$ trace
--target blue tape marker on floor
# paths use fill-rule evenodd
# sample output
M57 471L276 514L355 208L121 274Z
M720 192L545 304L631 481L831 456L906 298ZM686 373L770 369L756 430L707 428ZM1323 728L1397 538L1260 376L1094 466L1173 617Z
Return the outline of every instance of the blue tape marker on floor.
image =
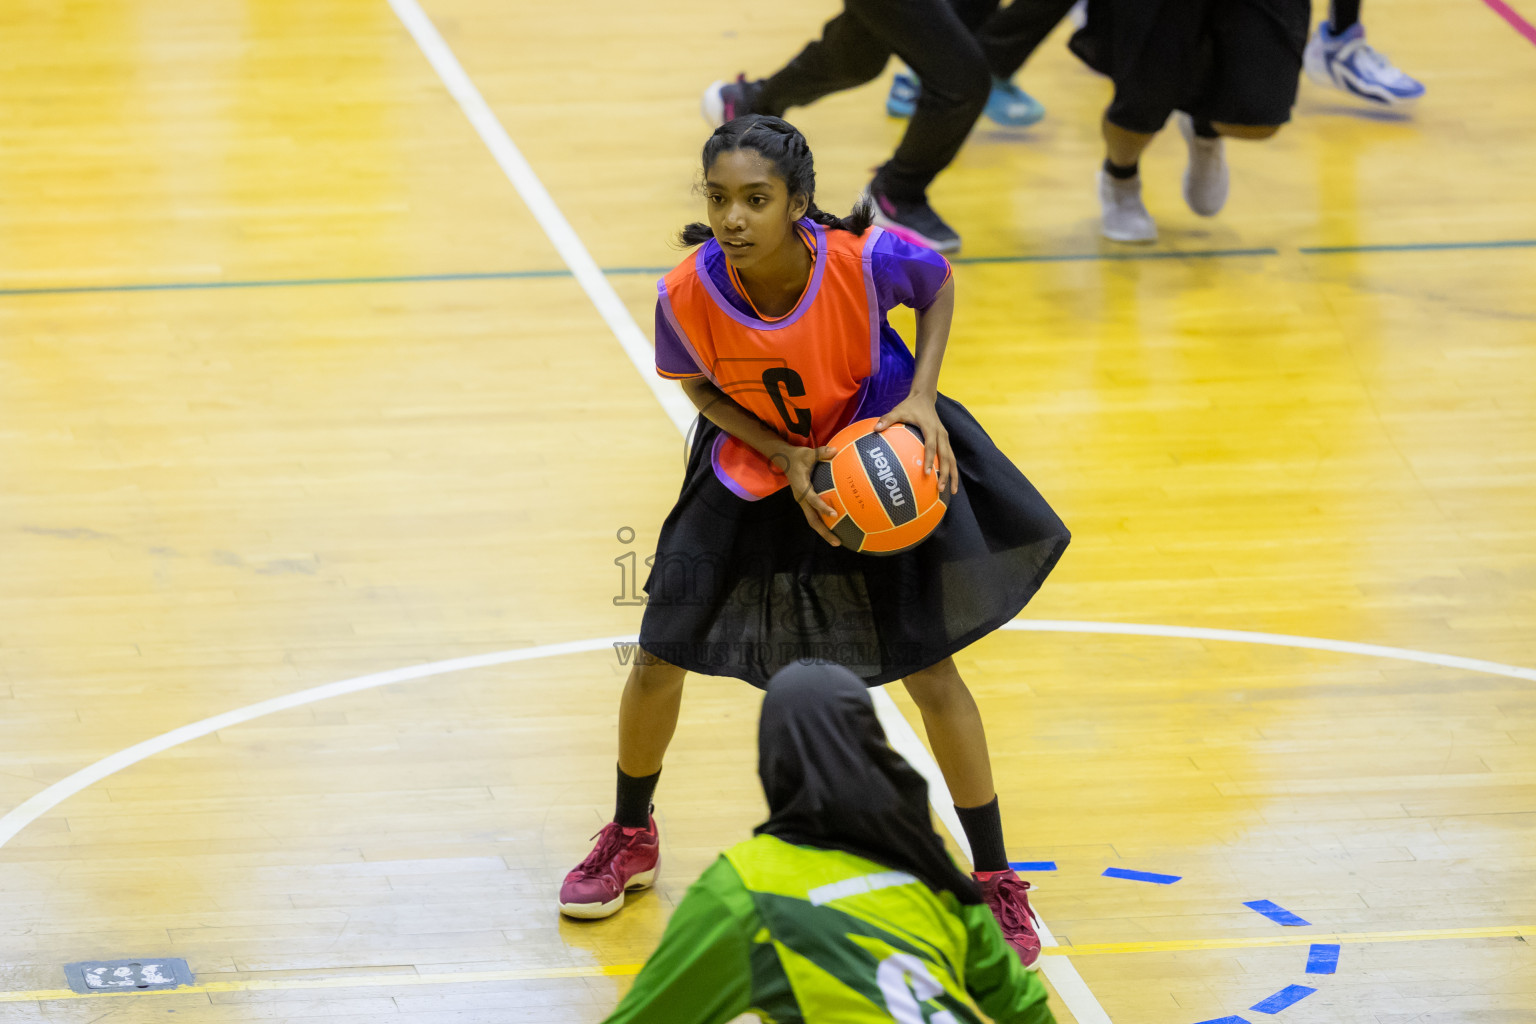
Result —
M1341 948L1338 944L1313 944L1310 948L1309 956L1306 968L1306 973L1313 974L1335 974Z
M1259 900L1244 902L1244 905L1275 922L1284 926L1307 926L1311 923L1289 911L1268 900Z
M1270 1014L1276 1014L1317 991L1313 988L1301 985L1291 985L1249 1008L1255 1011Z
M1017 872L1033 872L1054 871L1058 870L1056 862L1052 861L1027 861L1025 862L1010 862L1008 866Z
M1233 1015L1201 1022L1198 1024L1250 1024L1245 1019L1239 1016Z
M1182 876L1171 875L1137 871L1112 867L1104 870L1103 877L1108 877L1148 882L1158 884L1171 884L1180 880Z

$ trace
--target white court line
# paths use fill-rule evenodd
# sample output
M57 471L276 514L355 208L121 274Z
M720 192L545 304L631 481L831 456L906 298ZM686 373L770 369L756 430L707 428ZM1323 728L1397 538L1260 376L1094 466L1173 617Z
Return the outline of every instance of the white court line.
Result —
M660 379L654 372L654 349L529 164L492 111L416 0L387 0L523 200L597 310L672 421L685 433L697 412L678 386Z
M0 818L0 849L38 818L82 790L152 756L223 729L269 715L335 697L395 683L478 668L604 649L616 643L635 642L633 635L554 644L452 659L376 673L315 687L240 708L181 727L145 741L111 755L45 788Z
M0 849L37 819L84 789L155 755L214 732L286 710L382 686L497 665L596 651L638 641L635 635L566 642L458 658L379 672L306 689L234 710L177 728L111 755L42 790L0 818ZM1536 669L1401 648L1292 635L1168 625L1061 620L1014 620L1001 626L1002 631L1142 636L1212 640L1330 651L1455 668L1485 674L1536 681ZM878 712L894 747L927 774L935 792L949 796L928 752L883 689L874 691ZM969 850L951 802L936 802L936 811L969 857Z
M1027 620L1017 619L1002 625L1003 630L1126 635L1214 640L1317 650L1414 662L1532 681L1536 681L1536 670L1489 661L1395 647L1293 635L1211 628L1129 623L1113 623L1061 620Z

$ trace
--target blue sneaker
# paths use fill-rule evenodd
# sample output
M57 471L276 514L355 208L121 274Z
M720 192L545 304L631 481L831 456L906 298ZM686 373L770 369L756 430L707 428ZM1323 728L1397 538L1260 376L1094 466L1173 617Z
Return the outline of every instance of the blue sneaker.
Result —
M920 84L916 76L909 73L897 73L894 78L886 102L886 109L888 116L898 118L910 118L914 112L920 92Z
M1304 52L1304 66L1308 77L1319 84L1330 86L1381 106L1398 107L1410 105L1425 94L1426 86L1398 69L1385 57L1366 43L1363 25L1357 23L1341 34L1334 35L1325 19L1310 38Z
M1010 81L994 78L984 113L992 122L1005 127L1024 127L1040 121L1045 116L1045 109L1040 103ZM918 77L909 71L896 74L886 101L886 112L890 117L911 118L922 90Z
M1043 105L1010 81L994 77L985 110L986 116L996 124L1006 127L1024 127L1038 122L1046 115Z

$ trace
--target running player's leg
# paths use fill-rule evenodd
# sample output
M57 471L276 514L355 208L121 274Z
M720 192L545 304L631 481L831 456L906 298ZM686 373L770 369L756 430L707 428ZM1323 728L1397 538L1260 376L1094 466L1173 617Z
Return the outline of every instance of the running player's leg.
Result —
M705 90L700 107L706 120L714 127L745 114L768 114L782 118L789 108L806 105L834 92L856 87L879 76L892 52L871 35L862 21L846 10L825 25L821 37L811 42L779 71L765 79L749 80L742 74L735 82L715 81Z
M1400 70L1384 55L1366 43L1364 26L1360 24L1360 0L1333 0L1330 18L1319 24L1306 45L1305 64L1308 76L1316 82L1382 106L1397 107L1410 105L1425 94L1426 89L1423 84Z
M975 875L987 902L1007 938L1027 967L1039 957L1040 946L1027 896L1029 886L1009 868L984 728L978 707L950 657L907 677L902 681L921 714L934 756L943 774L971 848Z
M1156 239L1157 227L1142 201L1139 156L1190 91L1192 77L1198 81L1204 31L1211 0L1193 0L1154 8L1135 0L1097 0L1089 7L1087 27L1073 37L1072 47L1088 64L1113 78L1115 91L1100 128L1105 142L1105 160L1098 174L1098 190L1101 207L1101 231L1107 239L1124 242L1150 242Z
M788 108L810 104L827 95L861 85L880 76L892 51L871 33L863 20L846 10L826 24L820 39L811 42L783 68L760 83L761 88L754 99L752 112L783 117Z
M985 22L978 36L991 73L996 78L1006 80L1011 79L1066 15L1076 0L1013 0L1006 6L1001 8Z
M1330 14L1329 27L1333 34L1341 35L1360 22L1360 16L1361 0L1332 0Z
M995 42L1001 51L1008 52L1021 43L1012 36L1017 32L1037 33L1042 40L1059 19L1059 15L1040 30L1035 23L1049 10L1063 4L1063 0L1015 0L1008 10L1014 12L1012 19L1001 21L998 0L950 0L961 21L987 51L987 41L983 36L984 27L995 27L1004 35ZM1044 118L1045 108L1010 79L1027 54L1027 50L1007 72L999 73L995 69L984 113L992 122L1005 127L1020 127L1033 124ZM918 78L909 68L894 77L886 105L889 116L912 117L922 88ZM1038 44L1037 40L1026 44L1031 51ZM1064 12L1074 0L1065 0Z
M847 0L847 12L859 18L869 33L902 58L921 80L922 87L913 116L894 155L877 172L871 188L881 224L941 252L959 248L960 238L927 204L926 190L936 176L952 162L986 103L991 83L978 42L947 0Z
M1135 243L1155 241L1157 234L1156 224L1143 203L1139 163L1140 156L1155 136L1157 128L1150 132L1125 127L1119 122L1126 118L1126 103L1119 110L1113 102L1100 124L1107 154L1098 176L1102 234L1110 240ZM1152 118L1145 121L1137 120L1138 125L1150 125Z
M1212 9L1208 30L1213 56L1211 73L1202 94L1190 105L1199 117L1186 112L1179 115L1180 128L1188 146L1189 160L1183 179L1184 198L1194 213L1213 217L1225 203L1229 188L1229 172L1224 153L1224 138L1260 140L1272 137L1289 118L1301 69L1301 52L1307 30L1308 4L1303 0L1235 0Z
M665 753L677 725L685 671L650 655L638 648L620 703L617 784L614 819L599 832L592 853L565 877L560 894L560 909L569 916L600 919L617 912L623 906L626 890L646 887L653 882L659 863L659 837L650 813L651 804Z

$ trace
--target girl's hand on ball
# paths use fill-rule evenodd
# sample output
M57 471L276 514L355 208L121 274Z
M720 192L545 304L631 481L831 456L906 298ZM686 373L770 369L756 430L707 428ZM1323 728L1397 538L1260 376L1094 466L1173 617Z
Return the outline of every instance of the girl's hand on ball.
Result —
M842 546L840 542L827 526L824 517L834 517L837 513L819 497L811 485L811 473L817 461L830 461L836 453L836 449L829 446L817 448L800 447L791 449L781 456L776 455L773 461L787 476L792 493L802 509L810 526L834 547Z
M951 493L958 493L959 478L947 431L943 426L936 411L934 399L923 395L909 395L906 399L879 419L874 428L878 433L897 423L906 423L918 428L924 440L924 473L938 472L937 485L941 494L948 485Z

